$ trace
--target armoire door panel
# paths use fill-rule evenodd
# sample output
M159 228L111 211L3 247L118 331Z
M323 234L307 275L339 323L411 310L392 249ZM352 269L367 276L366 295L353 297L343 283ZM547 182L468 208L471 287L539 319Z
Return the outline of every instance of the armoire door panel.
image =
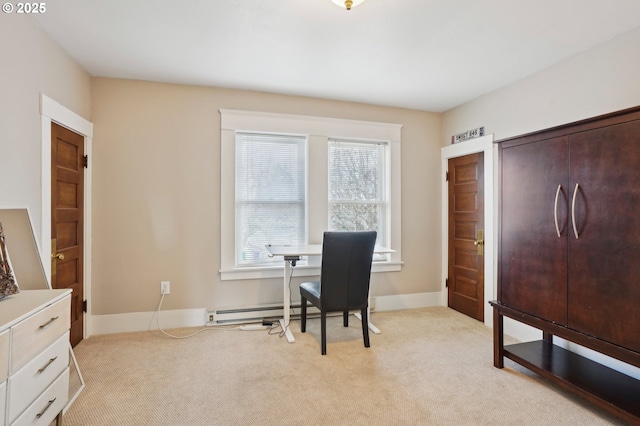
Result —
M533 143L504 147L501 151L501 216L500 279L499 298L503 304L553 322L567 325L567 240L568 202L567 193L569 162L568 140L565 136Z
M640 311L638 304L640 297L640 120L624 123L579 133L569 137L571 164L570 183L572 190L578 185L575 207L570 216L575 217L578 238L571 232L569 239L569 303L568 324L571 328L636 351L640 351Z

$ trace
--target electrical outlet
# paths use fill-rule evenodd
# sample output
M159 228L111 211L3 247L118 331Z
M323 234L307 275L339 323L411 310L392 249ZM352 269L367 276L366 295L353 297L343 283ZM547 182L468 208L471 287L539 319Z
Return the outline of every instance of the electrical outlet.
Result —
M215 315L215 311L211 310L207 310L205 313L205 325L208 326L214 326L215 324L215 319L214 321Z
M167 295L165 294L170 294L170 281L161 281L161 294Z

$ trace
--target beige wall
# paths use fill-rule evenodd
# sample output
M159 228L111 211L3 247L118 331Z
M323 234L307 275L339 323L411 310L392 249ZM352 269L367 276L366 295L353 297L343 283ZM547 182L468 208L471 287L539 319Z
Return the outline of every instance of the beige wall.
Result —
M590 50L570 58L516 83L453 109L443 114L443 146L449 145L451 136L466 130L484 126L487 133L494 133L497 140L627 108L640 105L640 28Z
M439 180L440 114L366 105L252 92L123 80L97 78L92 80L92 117L94 125L93 154L93 234L92 311L95 315L153 311L158 301L160 280L171 280L171 295L164 299L163 309L209 308L280 302L282 298L282 279L220 281L220 108L355 119L402 124L402 249L404 264L401 272L373 274L373 295L397 295L440 291L440 189Z
M219 281L220 238L219 108L239 109L399 123L403 125L402 170L403 272L376 274L373 279L374 295L390 295L440 291L439 221L439 176L440 114L242 91L102 79L93 79L25 16L1 14L0 19L0 38L14 42L4 44L0 83L0 156L4 163L0 175L0 206L21 206L29 208L38 236L41 231L41 136L39 102L40 92L94 123L93 158L92 314L105 314L152 311L157 305L160 280L171 280L172 294L165 301L165 309L202 308L281 301L281 281Z
M2 64L0 68L0 157L2 164L0 171L0 206L25 207L29 209L37 236L40 236L42 219L41 208L41 122L39 104L41 92L86 119L90 119L90 76L83 70L59 47L31 22L27 15L6 14L2 13L0 17L0 39L2 43Z

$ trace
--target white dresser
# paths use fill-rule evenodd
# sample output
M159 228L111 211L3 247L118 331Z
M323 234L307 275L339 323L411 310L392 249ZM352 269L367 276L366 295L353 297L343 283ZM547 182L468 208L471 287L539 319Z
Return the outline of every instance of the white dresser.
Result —
M50 424L61 412L67 403L69 390L69 339L71 290L24 290L13 296L0 300L0 422L4 425L32 425L45 426Z

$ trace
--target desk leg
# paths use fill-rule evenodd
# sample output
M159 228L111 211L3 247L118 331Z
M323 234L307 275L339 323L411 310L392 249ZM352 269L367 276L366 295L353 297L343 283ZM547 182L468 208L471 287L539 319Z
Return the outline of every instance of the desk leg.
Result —
M289 261L285 259L284 272L283 291L284 295L283 300L283 319L279 320L279 321L289 343L294 343L295 339L289 327L290 323L290 313L291 297L289 283L289 279L291 275L291 265Z

